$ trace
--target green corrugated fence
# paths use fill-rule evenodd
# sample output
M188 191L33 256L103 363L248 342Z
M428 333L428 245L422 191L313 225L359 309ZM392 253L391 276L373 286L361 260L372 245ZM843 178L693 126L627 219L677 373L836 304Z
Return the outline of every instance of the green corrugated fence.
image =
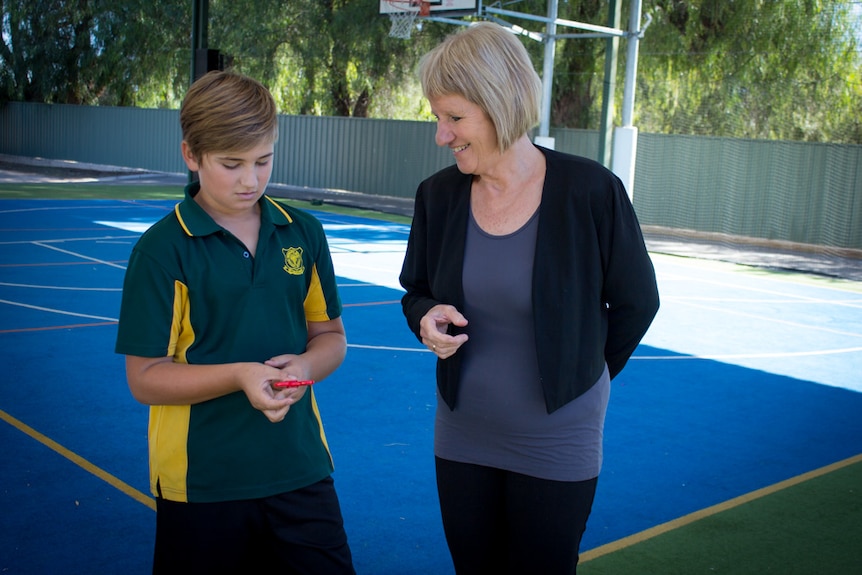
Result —
M764 141L640 133L638 143L633 199L642 225L685 231L862 251L862 146L780 141ZM452 162L450 153L434 144L435 124L427 122L307 116L279 116L280 136L272 181L276 183L395 197L412 197L421 179ZM0 153L181 173L186 170L179 153L180 134L177 110L12 103L0 107ZM551 129L558 150L594 158L598 155L598 132L585 130Z

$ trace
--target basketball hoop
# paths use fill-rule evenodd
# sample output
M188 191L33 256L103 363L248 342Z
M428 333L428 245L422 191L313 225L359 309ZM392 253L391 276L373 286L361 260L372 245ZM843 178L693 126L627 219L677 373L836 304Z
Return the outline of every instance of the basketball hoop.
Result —
M389 36L402 39L409 39L411 36L415 20L417 16L426 17L430 15L430 2L425 0L389 0L388 3L394 10L388 13L390 19L391 25Z

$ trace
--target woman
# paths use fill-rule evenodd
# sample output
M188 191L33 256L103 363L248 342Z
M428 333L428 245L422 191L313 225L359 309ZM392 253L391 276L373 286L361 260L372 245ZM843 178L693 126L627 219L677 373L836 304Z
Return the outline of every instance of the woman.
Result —
M451 148L456 164L424 180L417 190L414 217L400 280L406 291L401 303L410 329L437 357L438 405L435 426L435 454L438 490L445 534L457 573L576 573L579 545L592 504L602 459L602 433L611 379L619 373L645 333L659 307L655 276L633 208L619 179L596 162L534 146L527 133L538 123L541 83L521 42L497 24L481 23L453 35L424 57L419 67L423 91L437 120L436 143Z

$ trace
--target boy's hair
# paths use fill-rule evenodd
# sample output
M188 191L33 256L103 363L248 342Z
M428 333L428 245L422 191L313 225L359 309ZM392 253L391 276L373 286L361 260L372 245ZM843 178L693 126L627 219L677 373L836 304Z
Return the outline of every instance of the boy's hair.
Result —
M201 161L204 154L227 151L247 151L264 142L275 142L278 137L277 109L271 93L258 81L236 73L219 71L210 71L194 82L184 98L180 112L182 136L196 160Z
M495 127L500 151L505 151L518 139L539 123L542 92L542 84L525 48L517 38L499 25L489 22L484 22L473 25L450 36L421 59L419 73L424 95L428 99L448 95L459 95L482 108Z

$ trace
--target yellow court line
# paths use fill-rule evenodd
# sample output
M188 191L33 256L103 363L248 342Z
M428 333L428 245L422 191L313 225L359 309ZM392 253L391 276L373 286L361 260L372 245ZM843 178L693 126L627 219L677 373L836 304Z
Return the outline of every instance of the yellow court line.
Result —
M743 495L719 504L692 513L671 521L590 550L580 554L580 561L585 562L618 551L711 516L808 481L862 461L862 453L849 458Z
M0 418L27 435L68 459L86 471L99 478L118 490L155 511L156 507L155 500L95 465L51 439L8 414L0 409Z

